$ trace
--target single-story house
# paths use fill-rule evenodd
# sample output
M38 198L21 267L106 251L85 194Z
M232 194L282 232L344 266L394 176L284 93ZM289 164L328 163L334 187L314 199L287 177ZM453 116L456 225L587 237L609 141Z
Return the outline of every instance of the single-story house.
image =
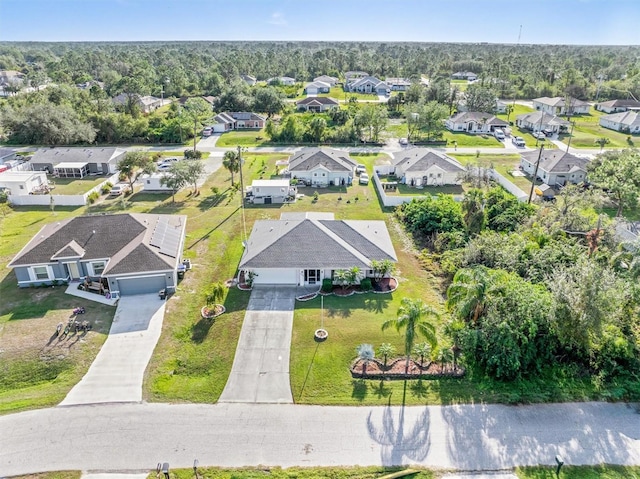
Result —
M250 86L254 86L257 82L257 81L256 77L249 75L243 74L239 76L242 80L243 81Z
M6 162L17 159L16 158L17 152L14 150L7 148L0 148L0 164L4 164Z
M240 129L262 129L265 125L266 119L261 115L251 112L224 112L214 116L213 132L223 132Z
M329 93L332 86L328 83L320 81L315 81L306 85L304 90L307 95L314 95L322 93Z
M161 183L162 178L166 176L166 172L155 172L150 174L142 175L140 179L143 185L144 192L163 192L165 193L174 191L169 187Z
M533 100L533 106L535 110L544 112L551 115L565 115L588 114L590 107L589 103L570 97L566 98L560 97L555 97L551 98L547 97L542 97Z
M537 178L549 186L563 186L568 183L580 183L586 180L588 159L574 155L558 149L551 150L543 150L541 155L537 173ZM536 164L538 160L539 151L531 151L522 154L520 163L521 169L531 176L533 176L536 168Z
M349 152L326 148L309 147L301 150L290 157L288 170L292 177L308 185L324 187L332 185L351 185L357 163L349 157Z
M214 96L197 96L193 97L185 96L181 96L176 100L179 105L184 106L185 106L188 100L192 98L200 98L204 100L213 108L213 106L218 98Z
M599 124L604 127L621 132L626 133L636 134L640 133L640 113L635 111L622 111L622 112L604 115L599 118Z
M168 215L130 213L73 217L43 226L40 230L11 261L8 266L14 270L20 288L34 285L51 284L55 281L87 281L100 284L100 292L124 295L155 293L164 288L168 293L174 291L177 283L177 270L181 262L187 217L180 215Z
M335 220L333 213L282 213L280 220L259 220L255 223L239 264L240 273L246 274L250 272L254 274L254 284L318 285L326 278L334 279L336 271L360 267L360 278L373 276L371 261L389 260L397 263L397 256L384 221L348 220Z
M497 128L503 128L509 126L508 122L504 121L489 113L477 112L461 112L449 118L445 121L445 127L451 131L473 133L485 134L493 132Z
M344 73L345 80L345 84L355 80L369 76L369 73L362 71L348 71Z
M410 86L412 82L405 78L389 77L385 79L385 83L389 86L392 91L406 91Z
M442 153L426 148L414 148L394 153L392 162L394 166L395 174L400 179L402 183L412 186L427 186L432 185L437 186L459 184L461 183L460 176L466 169L456 160Z
M126 150L113 147L79 148L57 147L59 148L44 148L36 151L29 162L33 171L46 171L50 174L56 174L62 177L83 177L87 175L114 174L117 170L117 166L126 154Z
M0 176L0 191L4 190L11 196L21 196L28 195L41 190L49 184L45 172L41 171L5 171Z
M632 110L640 110L640 101L635 100L631 99L618 99L599 103L595 104L595 109L609 114L614 113L622 112Z
M292 202L296 200L297 188L290 185L290 179L274 179L272 180L254 180L250 186L247 186L246 197L251 203L258 204L281 204L287 202Z
M474 73L469 71L458 71L460 72L453 73L451 76L452 79L457 80L465 80L470 81L472 82L477 80L477 74Z
M370 76L356 79L345 84L345 90L349 92L368 93L380 95L385 95L389 94L391 90L388 84L377 78Z
M497 99L496 102L496 113L502 114L507 112L507 103L504 101Z
M308 97L304 99L296 102L296 106L298 110L302 110L316 112L323 112L335 108L339 108L339 102L333 98L325 97Z
M322 75L320 76L315 78L314 77L313 82L321 81L320 82L328 83L331 87L335 86L338 82L339 80L338 78L327 75Z
M140 109L144 113L149 113L161 107L163 103L162 99L152 96L141 96L137 94L133 94L121 93L111 100L117 105L127 105L128 101L133 101Z
M292 86L296 84L296 82L295 78L284 76L280 76L282 77L275 77L267 79L266 83L270 85L273 84L279 84L285 86Z
M570 126L570 122L553 115L540 111L535 111L516 116L516 125L520 128L526 129L535 132L543 131L544 130L556 133L567 130Z
M495 114L502 113L506 113L507 103L496 99L496 103L494 111ZM457 112L464 112L468 111L466 101L464 98L457 102L456 109Z

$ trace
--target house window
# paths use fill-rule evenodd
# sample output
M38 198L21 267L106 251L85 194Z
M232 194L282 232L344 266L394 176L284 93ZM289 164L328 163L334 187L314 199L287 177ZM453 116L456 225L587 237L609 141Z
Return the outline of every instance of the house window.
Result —
M437 178L441 178L442 176L441 172L440 174L439 172L437 175Z
M325 177L327 175L324 173L322 173L322 177Z
M150 180L148 178L146 181L147 184L150 184Z
M317 173L314 173L314 177L317 177Z
M19 185L20 190L21 189L24 189L24 185Z
M99 262L93 262L91 263L91 267L93 271L93 275L98 276L102 274L105 268L105 264L104 260Z
M37 280L48 280L49 278L48 268L45 266L36 266L38 267L33 267L33 271L34 275Z

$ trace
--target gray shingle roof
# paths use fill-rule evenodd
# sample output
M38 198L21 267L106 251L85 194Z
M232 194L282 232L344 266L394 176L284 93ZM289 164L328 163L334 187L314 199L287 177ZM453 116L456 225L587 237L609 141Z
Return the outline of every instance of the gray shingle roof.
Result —
M618 99L602 102L597 104L597 106L602 107L602 106L607 107L615 107L636 108L640 108L640 102L632 99Z
M460 172L464 171L464 167L456 160L446 155L427 148L414 148L404 151L395 153L393 159L393 164L405 171L425 171L432 166L436 165L447 172Z
M181 244L176 244L175 235L165 241L154 234L159 224L179 230L177 234L183 236L186 223L186 216L143 214L126 214L81 216L45 225L16 256L8 266L12 267L26 265L50 263L58 258L81 256L82 260L101 259L108 258L109 262L103 274L152 271L173 269L177 266L181 252ZM154 247L151 243L159 245Z
M319 104L326 105L339 105L338 101L328 97L307 97L307 98L300 100L295 103L298 105Z
M540 170L550 173L565 173L577 170L575 168L585 171L589 160L558 149L552 150L544 150L542 154L539 166ZM529 152L522 153L522 157L530 163L535 164L539 154L538 150Z
M305 148L292 156L289 161L289 171L293 173L301 171L309 171L316 167L321 165L333 172L344 172L353 171L357 163L349 157L348 152L327 148Z
M485 124L497 126L499 127L504 126L509 126L508 122L505 121L498 118L494 115L489 113L481 112L460 112L450 118L450 121L456 123L473 121L478 122L484 122Z
M601 119L606 120L630 127L636 124L640 124L640 116L637 112L633 111L623 111L625 112L620 112L601 116Z
M570 122L554 115L551 115L545 112L539 111L531 112L519 115L515 118L518 120L525 121L534 124L541 123L541 125L562 125L569 126Z
M537 98L532 101L555 107L562 107L567 106L567 103L563 97L555 97L551 98L547 97L540 97L542 98ZM574 98L569 97L569 102L570 106L575 107L588 105L588 103Z
M113 147L106 147L102 148L46 148L37 150L32 157L31 163L46 163L57 164L63 162L100 163L109 163L115 161L119 155L125 153L125 150Z
M280 219L282 220L260 220L255 223L240 264L240 268L301 268L305 269L322 268L340 269L354 267L369 268L371 259L398 261L385 224L381 221L346 221L306 219L298 220Z

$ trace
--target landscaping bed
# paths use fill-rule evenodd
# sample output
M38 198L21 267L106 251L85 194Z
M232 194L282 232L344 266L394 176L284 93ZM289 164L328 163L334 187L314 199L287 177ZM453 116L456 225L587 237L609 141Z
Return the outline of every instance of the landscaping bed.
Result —
M430 362L420 363L412 359L409 360L409 368L406 367L407 359L403 357L390 361L386 365L382 362L375 359L369 361L365 369L363 360L358 359L351 365L350 370L352 377L363 379L374 379L397 380L425 378L440 378L447 377L460 378L465 375L465 369L459 366L447 363L442 364L429 361Z

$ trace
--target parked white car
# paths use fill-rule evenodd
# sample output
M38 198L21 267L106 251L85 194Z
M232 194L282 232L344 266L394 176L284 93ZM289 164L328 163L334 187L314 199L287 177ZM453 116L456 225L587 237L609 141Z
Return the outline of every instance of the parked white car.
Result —
M524 148L526 145L524 138L517 136L513 137L512 138L512 142L515 146L520 148Z
M109 193L109 196L118 196L123 194L130 190L130 185L129 185L125 183L118 183L112 187Z
M503 130L499 128L496 128L494 131L494 137L500 141L505 140L505 134Z
M366 169L365 165L361 164L358 164L355 169L356 176L357 175L361 175L362 173L366 173Z
M369 182L369 177L367 173L362 173L359 178L359 184L363 185L367 185Z

